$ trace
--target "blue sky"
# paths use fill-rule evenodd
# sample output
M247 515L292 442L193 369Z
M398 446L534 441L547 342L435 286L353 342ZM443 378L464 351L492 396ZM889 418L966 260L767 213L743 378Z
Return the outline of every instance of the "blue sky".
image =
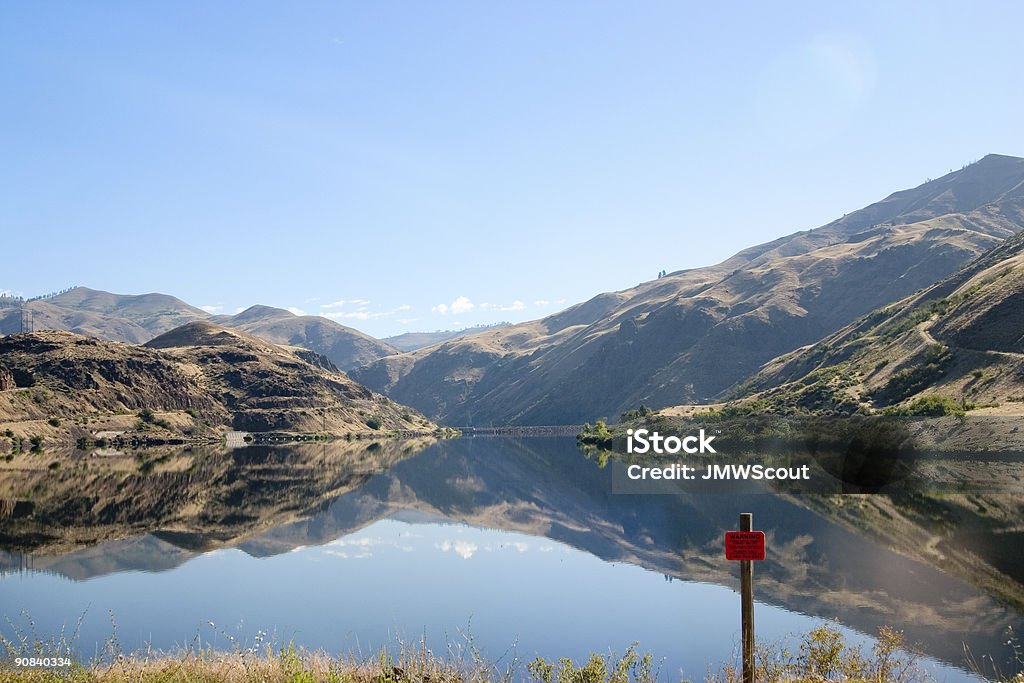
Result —
M745 247L824 222L992 152L1024 155L1024 52L1020 47L1021 3L900 3L712 4L579 2L453 3L238 3L26 2L0 4L0 226L3 248L0 288L30 296L78 284L122 293L165 292L228 314L255 302L323 314L377 336L540 317L601 292L624 288L668 271L714 263Z

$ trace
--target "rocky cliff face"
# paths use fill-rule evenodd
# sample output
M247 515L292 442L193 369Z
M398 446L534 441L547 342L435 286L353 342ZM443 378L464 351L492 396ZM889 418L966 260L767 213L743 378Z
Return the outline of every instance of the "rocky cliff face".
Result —
M16 388L16 384L13 375L9 369L0 366L0 391L8 391Z

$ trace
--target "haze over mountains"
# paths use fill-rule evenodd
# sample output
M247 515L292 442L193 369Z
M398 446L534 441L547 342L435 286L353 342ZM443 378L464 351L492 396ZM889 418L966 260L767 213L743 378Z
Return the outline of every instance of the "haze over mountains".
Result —
M1024 227L1024 159L991 154L964 169L891 196L815 230L801 232L745 250L716 266L676 272L628 290L603 294L544 319L468 336L410 353L387 357L352 373L358 381L453 425L580 423L601 416L614 416L641 403L654 407L713 400L781 354L816 341L862 315L937 282ZM687 248L681 245L657 245L663 250Z
M778 362L792 368L789 353L830 336L861 317L935 285L1024 228L1024 159L990 154L974 164L912 189L899 192L814 230L800 232L742 251L718 265L675 272L627 290L601 294L541 320L469 331L401 335L386 343L321 316L300 316L269 306L253 306L233 316L215 316L166 294L123 296L78 287L58 295L28 303L38 329L61 329L131 343L142 343L199 319L240 330L274 343L306 348L322 355L363 384L444 423L457 425L582 423L603 416L615 416L642 403L655 408L741 396L745 390L767 391L772 383L793 381L792 373L778 373ZM0 334L19 330L20 310L0 300ZM1009 309L1020 299L1012 277L1000 284L998 311ZM977 325L964 323L956 334L960 345L976 343L965 339ZM665 252L687 248L680 245L651 245ZM750 384L745 384L766 364L781 356ZM896 362L878 380L904 366Z

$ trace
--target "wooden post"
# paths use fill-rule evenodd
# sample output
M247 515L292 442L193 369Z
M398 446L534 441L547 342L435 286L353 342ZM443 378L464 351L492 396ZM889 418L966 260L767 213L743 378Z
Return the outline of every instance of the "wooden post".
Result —
M749 560L741 560L740 564L741 586L741 617L742 639L742 683L754 683L754 635L753 594L753 563ZM749 532L753 530L752 513L740 513L740 531Z

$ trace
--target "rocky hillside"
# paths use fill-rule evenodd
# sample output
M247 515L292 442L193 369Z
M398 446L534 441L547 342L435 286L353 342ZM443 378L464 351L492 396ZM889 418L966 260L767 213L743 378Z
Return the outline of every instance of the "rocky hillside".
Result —
M776 407L851 412L863 408L882 409L900 406L903 411L934 413L974 407L983 412L1024 411L1024 233L1011 238L950 277L895 304L874 311L826 338L820 343L776 358L734 392L737 397L756 394Z
M579 423L604 415L614 416L643 402L652 407L711 401L756 372L767 361L822 338L867 313L901 299L950 275L1024 226L1024 158L991 155L963 169L910 190L900 192L815 230L801 232L746 250L718 265L675 273L624 291L604 294L541 320L488 331L377 361L352 373L358 381L449 423L471 425L508 422L526 424ZM659 245L666 251L687 245Z
M71 440L105 431L199 436L221 430L348 433L398 430L431 431L435 426L417 413L373 392L349 379L324 357L304 349L275 345L247 334L199 321L175 329L142 346L106 341L65 332L39 332L0 338L0 390L0 428L0 433L8 429L17 437L41 436L48 440Z

